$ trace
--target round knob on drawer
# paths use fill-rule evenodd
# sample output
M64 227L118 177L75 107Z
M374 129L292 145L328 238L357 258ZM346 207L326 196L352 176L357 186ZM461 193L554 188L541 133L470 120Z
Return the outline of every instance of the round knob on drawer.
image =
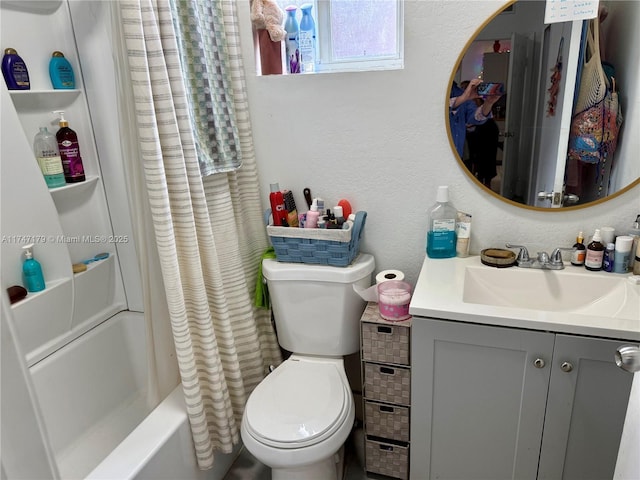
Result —
M545 366L545 362L543 359L539 358L537 358L534 362L534 366L537 368L542 368Z
M562 371L567 373L572 371L573 369L573 365L569 362L563 362L561 365L561 369Z

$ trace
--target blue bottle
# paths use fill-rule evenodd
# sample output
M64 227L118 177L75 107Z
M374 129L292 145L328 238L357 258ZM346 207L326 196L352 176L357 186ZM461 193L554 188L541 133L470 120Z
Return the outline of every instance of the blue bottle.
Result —
M427 246L426 250L427 254L430 258L450 258L456 256L456 241L457 241L455 229L457 211L449 201L448 196L448 186L439 186L437 194L437 202L432 208L429 213L429 225L427 235Z
M33 258L33 244L29 244L22 247L24 251L25 257L22 268L23 276L23 281L28 292L38 292L45 289L45 283L40 263Z
M1 68L6 83L9 90L30 90L30 81L28 71L25 63L22 58L18 55L16 50L12 48L5 48Z
M73 69L69 61L64 56L62 52L58 51L54 51L49 63L49 73L53 88L56 89L75 89L75 79Z
M297 7L292 5L287 7L286 6L287 17L284 28L287 33L286 36L285 46L287 58L287 69L288 73L293 74L300 73L301 69L300 61L299 38L299 25L296 18Z
M311 14L312 4L305 4L300 7L302 12L302 18L300 22L299 33L299 44L301 63L301 73L307 73L315 71L315 63L316 59L315 50L316 49L315 24Z

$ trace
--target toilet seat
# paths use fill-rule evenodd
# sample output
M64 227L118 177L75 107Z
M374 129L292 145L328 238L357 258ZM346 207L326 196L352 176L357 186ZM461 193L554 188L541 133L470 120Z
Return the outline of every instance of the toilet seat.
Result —
M335 363L295 358L285 361L254 389L245 408L245 424L247 431L255 439L263 444L283 449L299 448L316 444L331 436L344 422L348 416L351 397L351 392L345 383L344 377Z

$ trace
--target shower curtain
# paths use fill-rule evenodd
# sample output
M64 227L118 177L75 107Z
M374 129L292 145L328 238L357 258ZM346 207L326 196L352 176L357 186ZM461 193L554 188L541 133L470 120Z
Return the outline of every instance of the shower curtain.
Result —
M265 375L269 366L280 364L281 356L268 310L255 308L252 301L260 258L268 243L263 225L257 173L247 106L234 1L218 2L224 12L216 28L224 40L228 64L226 94L233 101L234 125L242 158L242 167L235 171L202 177L191 121L184 78L169 0L121 0L116 8L123 37L132 101L128 105L136 124L129 127L137 137L139 156L132 167L141 169L162 271L180 373L199 466L205 470L213 465L214 450L229 453L239 440L239 428L245 403L250 393Z

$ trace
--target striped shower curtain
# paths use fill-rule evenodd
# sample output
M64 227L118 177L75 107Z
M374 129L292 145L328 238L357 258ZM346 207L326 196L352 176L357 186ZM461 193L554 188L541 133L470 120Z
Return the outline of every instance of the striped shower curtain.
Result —
M270 312L253 307L252 300L260 258L268 243L263 225L257 173L245 93L234 0L217 2L224 12L221 18L216 18L216 27L224 40L227 58L224 85L233 103L233 121L243 166L235 171L203 177L190 117L187 95L170 0L119 0L119 13L133 95L141 167L143 171L162 270L180 373L199 466L205 470L213 465L214 450L229 453L239 440L240 421L248 395L264 376L268 366L281 363L280 351L270 320Z

